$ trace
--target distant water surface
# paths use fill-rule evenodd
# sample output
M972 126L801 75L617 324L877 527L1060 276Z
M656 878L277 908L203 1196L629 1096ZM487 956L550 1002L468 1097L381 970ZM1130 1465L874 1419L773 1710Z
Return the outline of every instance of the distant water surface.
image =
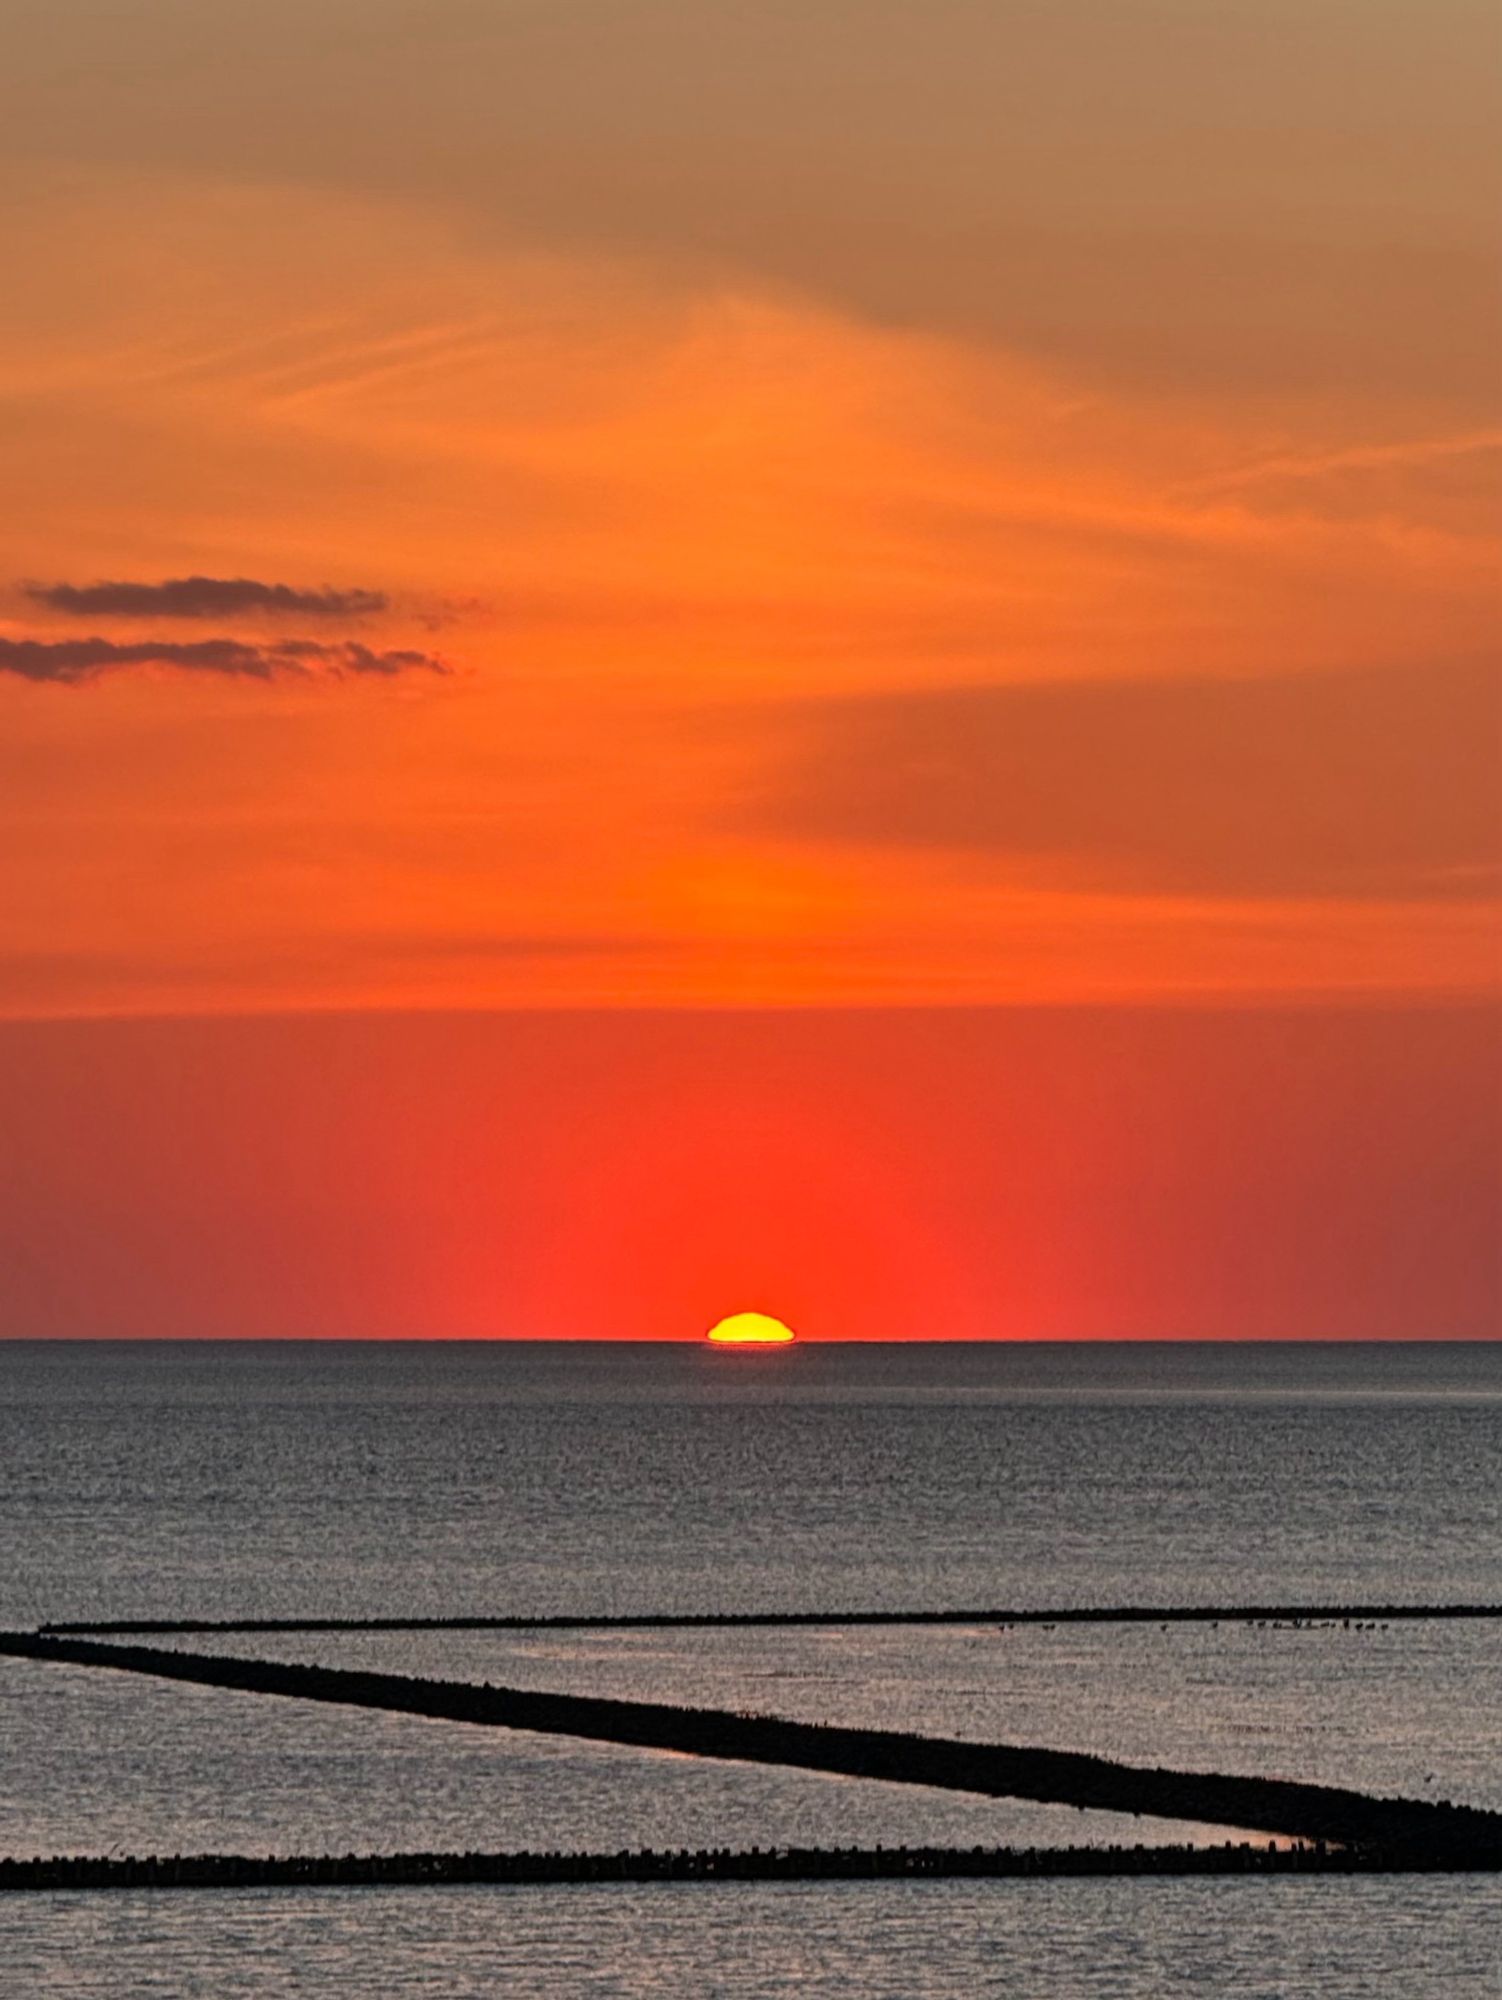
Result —
M754 1353L640 1344L0 1344L0 1619L713 1609L1032 1605L1307 1597L1425 1599L1502 1595L1502 1345L807 1345Z

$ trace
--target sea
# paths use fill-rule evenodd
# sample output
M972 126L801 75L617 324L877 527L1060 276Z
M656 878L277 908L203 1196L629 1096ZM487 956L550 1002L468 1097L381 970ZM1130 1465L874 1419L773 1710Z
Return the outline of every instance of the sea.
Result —
M1502 1603L1502 1344L824 1344L753 1350L636 1343L234 1342L0 1342L0 1627L69 1620L461 1617L928 1609L974 1613L959 1624L222 1634L161 1643L556 1690L631 1696L1095 1753L1145 1764L1294 1777L1502 1809L1502 1621L1308 1620L1013 1624L1007 1611L1117 1606ZM0 1995L238 1996L802 1996L802 2000L1202 1996L1502 1996L1502 1883L1490 1876L1036 1880L85 1892L0 1897ZM9 1659L0 1660L0 1855L277 1853L1184 1841L1244 1837L1227 1830L703 1759Z

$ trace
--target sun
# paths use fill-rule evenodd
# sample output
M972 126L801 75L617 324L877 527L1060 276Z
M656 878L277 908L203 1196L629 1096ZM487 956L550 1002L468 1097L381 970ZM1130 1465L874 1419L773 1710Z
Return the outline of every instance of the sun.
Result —
M777 1318L755 1312L742 1312L724 1318L709 1329L707 1336L708 1342L719 1345L747 1346L784 1345L793 1342L797 1337L789 1326Z

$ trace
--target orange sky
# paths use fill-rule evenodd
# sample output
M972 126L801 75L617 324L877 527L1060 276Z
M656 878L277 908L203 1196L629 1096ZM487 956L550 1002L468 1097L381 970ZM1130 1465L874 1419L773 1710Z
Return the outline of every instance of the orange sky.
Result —
M237 1016L305 1014L361 1020L417 1010L579 1010L571 1045L587 1068L613 1009L680 1015L676 1063L696 1045L698 1010L752 1009L770 1046L799 1034L787 1010L990 1009L1004 1051L1008 1009L1058 1009L1073 1038L1055 1087L1115 1045L1108 1023L1213 1009L1216 1090L1281 1087L1260 1056L1268 1020L1335 1008L1396 1038L1363 1084L1414 1216L1461 1170L1466 1214L1497 1199L1499 1110L1476 1005L1496 997L1502 758L1496 654L1502 517L1494 203L1498 86L1489 9L1468 0L1060 1L1046 10L975 0L823 0L708 9L685 0L155 1L130 11L78 0L8 26L0 357L7 576L0 578L0 1023L225 1020L220 1062L233 1068ZM737 1228L785 1238L780 1282L848 1332L866 1313L857 1211L908 1216L910 1265L950 1299L945 1326L1256 1325L1244 1258L1135 1299L1125 1275L1092 1304L1039 1269L1006 1304L965 1220L962 1072L886 1111L876 1047L847 1026L802 1068L787 1116L813 1147L784 1224L726 1203L695 1225L737 1283ZM1444 1168L1391 1112L1395 1065L1430 1063L1436 1022L1459 1020L1468 1079L1443 1100ZM429 1330L567 1331L563 1281L517 1273L488 1304L434 1295ZM674 1194L617 1207L621 1325L678 1325L688 1302L625 1275L667 1233ZM1437 1244L1410 1299L1416 1333L1495 1328L1496 1270L1441 1273ZM609 1172L700 1127L628 1073ZM1271 1241L1300 1325L1361 1329L1318 1255ZM724 1077L726 1146L766 1150L754 1060L743 1050ZM1152 1041L1155 1088L1180 1107L1184 1159L1206 1142L1172 1034ZM1038 1197L1088 1258L1122 1225L1118 1204ZM139 1271L143 1222L106 1211L91 1224ZM1396 1197L1332 1156L1374 1232ZM603 1278L571 1329L613 1330ZM203 1071L182 1119L197 1132L216 1090ZM127 1043L79 1025L79 1064ZM832 1138L852 1097L869 1142ZM1317 1063L1296 1118L1321 1122ZM83 1105L84 1151L114 1140ZM585 1164L551 1198L584 1202Z

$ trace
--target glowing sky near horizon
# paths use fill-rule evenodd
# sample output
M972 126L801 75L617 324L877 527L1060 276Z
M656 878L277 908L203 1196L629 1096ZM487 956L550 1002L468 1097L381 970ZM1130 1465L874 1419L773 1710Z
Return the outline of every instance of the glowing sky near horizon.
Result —
M1 1331L204 1320L198 1276L87 1163L122 1150L170 1207L178 1162L228 1144L210 1237L238 1272L237 1229L292 1233L302 1289L238 1278L224 1311L237 1330L356 1331L375 1294L344 1266L346 1219L287 1207L303 1167L237 1090L238 1016L284 1023L284 1056L256 1055L264 1088L303 1060L298 1016L337 1013L341 1047L410 1011L496 1011L484 1063L503 1063L511 1013L557 1014L572 1053L505 1134L436 1130L456 1077L391 1027L384 1127L351 1056L320 1156L335 1186L389 1155L427 1188L482 1155L499 1212L574 1131L606 1135L552 1186L582 1268L521 1232L510 1263L448 1258L415 1330L700 1331L748 1286L807 1330L939 1331L901 1285L867 1301L860 1246L894 1231L953 1327L1361 1331L1497 1331L1496 1259L1476 1249L1500 1196L1495 1038L1476 1028L1498 988L1499 742L1498 72L1491 8L1465 0L1055 0L802 0L144 1L69 0L8 19L0 330L6 565L0 584L0 1029L16 1275ZM184 1025L147 1128L22 1058L31 1024L55 1024L89 1075L131 1016ZM976 1008L934 1090L898 1093L855 1014ZM1349 1061L1268 1066L1268 1024L1316 1011L1377 1024ZM1054 1118L1032 1098L1007 1141L1016 1009L1056 1017ZM1144 1171L1163 1189L1179 1270L1130 1249ZM1139 1031L1173 1127L1123 1139L1112 1108L1141 1091ZM1250 1078L1327 1164L1318 1196L1264 1128ZM688 1285L646 1267L690 1212L704 1267ZM709 1075L695 1056L720 1009L760 1023ZM1214 1050L1154 1029L1163 1009L1211 1012ZM1341 1217L1338 1255L1297 1221L1299 1191ZM737 1153L784 1192L723 1192ZM612 1017L663 1020L617 1052ZM804 1011L827 1017L817 1061L798 1039ZM1222 1161L1198 1193L1185 1161Z

